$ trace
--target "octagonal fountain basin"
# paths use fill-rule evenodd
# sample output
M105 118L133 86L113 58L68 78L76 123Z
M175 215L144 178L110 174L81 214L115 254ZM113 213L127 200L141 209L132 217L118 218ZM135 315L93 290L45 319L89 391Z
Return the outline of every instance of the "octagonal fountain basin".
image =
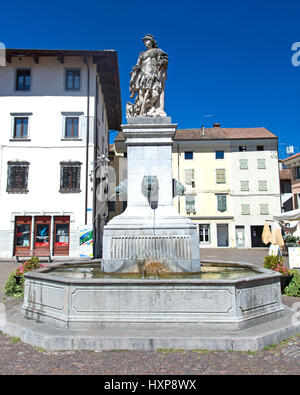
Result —
M40 321L56 327L80 330L111 329L146 329L173 330L185 328L187 330L214 330L218 331L235 330L252 326L276 318L281 315L284 309L281 301L280 274L248 264L209 262L202 262L200 273L174 272L169 273L155 268L151 271L114 272L110 273L101 270L101 262L90 262L60 263L47 268L43 268L25 274L25 292L23 310L26 318Z

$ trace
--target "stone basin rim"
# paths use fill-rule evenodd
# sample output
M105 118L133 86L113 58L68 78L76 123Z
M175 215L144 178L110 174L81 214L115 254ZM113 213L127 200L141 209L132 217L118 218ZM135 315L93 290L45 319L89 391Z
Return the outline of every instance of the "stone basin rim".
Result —
M53 269L57 268L61 266L81 264L91 264L101 262L101 260L93 261L94 260L80 261L61 261L58 263L29 272L23 274L25 278L40 281L55 282L68 284L101 285L123 284L126 283L133 285L138 285L142 284L161 285L183 284L197 285L222 284L227 285L231 284L250 283L258 279L263 280L272 280L277 277L281 277L281 274L277 272L256 266L252 264L241 262L237 262L206 260L201 263L206 264L220 266L230 266L250 268L258 273L252 276L247 276L234 279L172 279L150 278L139 279L97 278L79 279L61 276L53 275L47 272Z

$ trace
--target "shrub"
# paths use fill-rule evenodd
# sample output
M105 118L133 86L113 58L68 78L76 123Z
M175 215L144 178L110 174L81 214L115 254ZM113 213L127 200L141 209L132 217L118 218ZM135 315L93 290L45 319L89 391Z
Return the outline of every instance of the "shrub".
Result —
M24 273L33 270L46 266L41 264L38 257L33 257L28 260L24 262L14 271L10 274L5 285L4 291L7 296L18 297L22 297L24 294L24 286L25 282L24 277ZM18 281L15 276L19 277Z
M299 246L300 240L300 238L298 237L296 237L292 235L288 234L288 235L284 237L284 242L286 246L291 246L289 247L295 246L295 247Z
M275 256L269 255L264 258L264 262L263 266L264 268L276 271L280 273L284 276L286 276L291 275L291 271L287 268L286 268L284 264L284 260L282 256Z
M24 294L24 276L21 276L19 283L17 281L15 277L15 272L11 272L6 282L5 286L4 291L7 296L16 297L22 297Z
M295 270L291 270L291 274L293 274L293 277L289 285L285 287L283 294L287 296L298 297L300 297L300 274L297 270L293 269Z

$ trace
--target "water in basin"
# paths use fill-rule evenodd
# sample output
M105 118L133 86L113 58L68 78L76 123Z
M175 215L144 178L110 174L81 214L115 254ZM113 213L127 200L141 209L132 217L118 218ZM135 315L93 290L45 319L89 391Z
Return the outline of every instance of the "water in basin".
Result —
M157 274L151 274L126 272L103 272L99 264L76 264L77 265L64 264L54 268L50 268L47 272L48 274L67 278L80 279L144 279L150 279L154 278L165 279L199 279L204 280L215 279L213 280L221 279L237 279L237 278L253 276L257 275L259 272L252 268L245 266L239 266L224 264L223 265L219 263L215 265L210 263L206 266L204 262L201 267L201 272L161 272Z

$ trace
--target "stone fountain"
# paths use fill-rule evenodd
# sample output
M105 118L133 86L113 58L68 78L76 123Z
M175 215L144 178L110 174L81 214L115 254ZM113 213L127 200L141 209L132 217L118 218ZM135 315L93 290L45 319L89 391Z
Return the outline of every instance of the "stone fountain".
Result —
M143 39L146 49L140 56L131 73L130 88L131 96L136 102L127 104L127 124L122 126L127 148L128 168L128 204L125 212L111 220L104 228L103 241L103 259L99 261L61 263L25 274L25 295L22 311L16 311L8 317L5 327L0 329L29 343L47 349L127 349L150 350L161 348L244 350L257 350L267 345L281 340L300 330L299 326L292 323L293 312L281 303L280 274L243 263L201 262L197 226L187 217L174 212L172 197L172 147L176 126L164 112L164 97L168 60L167 54L158 48L153 36L147 34Z

